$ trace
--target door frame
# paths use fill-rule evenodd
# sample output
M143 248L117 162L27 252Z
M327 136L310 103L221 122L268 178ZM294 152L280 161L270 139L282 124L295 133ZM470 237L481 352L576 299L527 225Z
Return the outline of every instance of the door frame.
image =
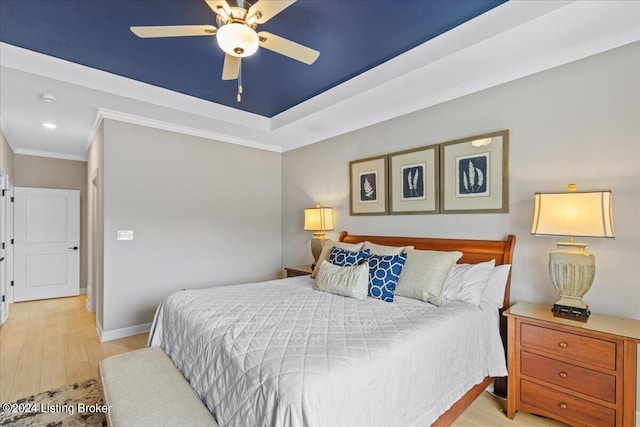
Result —
M88 278L86 307L89 312L96 312L100 306L98 289L101 276L99 258L100 260L101 238L99 228L99 212L100 205L99 182L99 169L95 169L91 176L88 190L89 194L89 235L90 233L88 248Z
M7 222L6 227L7 245L6 256L8 261L6 266L8 290L8 303L14 303L14 250L15 246L14 243L15 239L14 222L14 183L11 176L7 175L7 183L8 197L6 201L6 216Z
M7 268L8 261L7 254L8 239L7 238L7 219L8 205L7 201L9 196L7 191L9 186L6 183L8 179L6 173L0 169L0 245L0 297L0 325L4 323L8 317L9 306L8 305L8 291L9 285L8 281Z
M13 247L14 236L13 223L13 187L14 189L13 181L7 173L0 169L0 188L2 192L1 196L0 211L0 240L4 245L4 249L0 246L0 257L4 257L0 271L0 295L5 296L5 301L0 301L0 325L4 323L8 317L9 313L9 304L13 302L14 298L13 289L14 272L13 259L14 254Z

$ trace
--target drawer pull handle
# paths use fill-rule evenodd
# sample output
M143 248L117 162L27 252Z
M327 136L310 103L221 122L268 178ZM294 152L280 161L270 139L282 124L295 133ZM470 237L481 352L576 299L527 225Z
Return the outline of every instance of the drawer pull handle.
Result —
M563 371L559 373L559 376L564 379L568 378L568 374L565 372Z
M559 408L563 409L567 409L568 407L568 406L565 402L561 402L558 406L559 406Z
M567 348L568 346L569 345L565 342L561 342L557 345L559 345L559 347L563 348Z

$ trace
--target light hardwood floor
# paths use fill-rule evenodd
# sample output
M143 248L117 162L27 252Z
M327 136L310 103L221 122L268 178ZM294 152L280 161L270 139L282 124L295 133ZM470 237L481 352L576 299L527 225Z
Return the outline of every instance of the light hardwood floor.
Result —
M493 396L487 392L483 392L478 398L453 424L454 427L522 427L526 426L535 427L566 427L567 425L558 421L525 413L517 413L514 420L509 420L505 415L507 401Z
M147 333L107 342L100 342L95 325L95 314L88 312L85 307L86 295L75 297L16 303L10 305L10 314L6 323L0 327L0 402L10 401L84 380L98 377L98 362L109 356L145 347L148 337ZM564 426L564 424L525 413L518 413L513 421L507 418L501 410L506 409L506 402L484 392L465 413L454 423L454 427L515 427L528 426L537 427Z
M77 297L43 300L10 304L8 321L0 328L0 402L9 401L91 378L98 378L98 362L106 357L146 346L147 333L107 342L101 342L96 331L95 314L88 312L85 305L86 295Z

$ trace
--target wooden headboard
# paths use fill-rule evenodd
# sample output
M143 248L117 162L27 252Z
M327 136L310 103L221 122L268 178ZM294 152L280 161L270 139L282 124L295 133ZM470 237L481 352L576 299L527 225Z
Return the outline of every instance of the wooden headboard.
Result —
M507 264L512 264L515 241L515 235L508 235L505 240L480 240L413 237L374 236L358 235L349 235L347 231L342 231L339 236L339 241L347 243L357 243L368 241L376 244L392 246L406 246L413 245L415 249L445 251L459 251L464 254L458 263L476 263L488 261L495 259L496 265ZM510 306L510 273L505 290L503 305L504 310Z

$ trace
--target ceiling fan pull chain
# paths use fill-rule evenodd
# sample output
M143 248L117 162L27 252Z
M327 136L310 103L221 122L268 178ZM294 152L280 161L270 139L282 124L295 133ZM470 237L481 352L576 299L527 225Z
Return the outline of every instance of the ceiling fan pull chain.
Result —
M233 0L205 0L207 4L216 15L216 24L218 28L212 25L133 26L129 28L135 35L141 38L152 38L198 36L216 36L217 42L219 46L225 54L222 73L222 81L237 79L237 103L241 102L243 91L241 69L241 59L252 55L261 47L309 65L315 62L320 53L312 49L282 37L263 31L257 32L258 25L265 23L298 0Z
M242 64L241 59L239 59L238 78L238 85L237 102L241 102L242 86Z

